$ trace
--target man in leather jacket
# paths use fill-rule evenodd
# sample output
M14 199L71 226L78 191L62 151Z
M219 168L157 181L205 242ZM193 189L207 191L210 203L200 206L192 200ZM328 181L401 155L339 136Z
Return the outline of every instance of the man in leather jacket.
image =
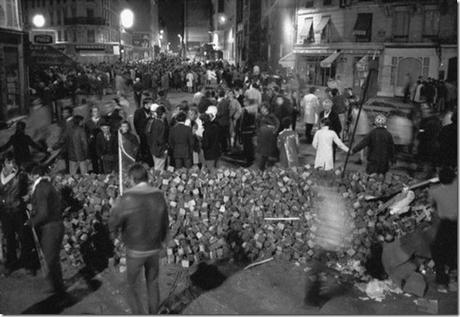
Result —
M133 314L145 314L141 300L140 290L136 282L143 267L145 271L148 303L148 314L157 314L159 307L159 263L160 251L165 241L169 224L167 204L163 193L149 185L147 170L140 164L135 164L129 168L128 176L133 187L124 192L112 209L109 221L109 228L113 235L121 228L122 234L122 239L127 249L127 265L128 299Z
M31 229L24 226L25 221L27 220L25 200L27 194L28 184L27 175L18 169L12 152L8 152L5 156L0 176L0 217L2 228L6 242L6 259L5 268L7 274L21 267L25 268L34 275L39 265L37 255L34 251L34 244ZM19 261L17 257L17 252L18 244L20 244L21 249Z
M62 216L62 203L60 194L53 185L50 178L45 175L46 169L42 166L34 166L30 174L30 178L33 182L31 200L33 215L25 224L36 229L39 233L41 246L48 271L46 278L50 285L50 291L57 295L61 295L65 294L65 286L63 280L60 259L60 253L64 232L64 226Z

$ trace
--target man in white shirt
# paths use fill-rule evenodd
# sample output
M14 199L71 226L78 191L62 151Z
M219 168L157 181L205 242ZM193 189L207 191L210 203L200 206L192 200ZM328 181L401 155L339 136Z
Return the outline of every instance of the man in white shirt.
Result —
M262 95L260 91L259 90L259 86L255 83L250 86L250 87L245 93L245 97L249 100L255 100L259 107L262 103Z
M305 130L306 139L308 144L311 144L312 140L312 128L316 123L318 119L318 115L319 107L320 106L318 97L315 95L316 87L310 87L309 94L305 95L301 102L301 106L304 116Z

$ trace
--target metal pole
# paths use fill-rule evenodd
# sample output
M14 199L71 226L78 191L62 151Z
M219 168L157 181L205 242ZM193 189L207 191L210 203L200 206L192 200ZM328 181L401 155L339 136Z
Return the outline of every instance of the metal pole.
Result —
M363 93L362 98L360 101L360 105L353 131L350 141L349 147L350 151L347 152L346 158L342 174L342 178L344 177L345 173L348 163L351 149L352 149L353 144L356 131L363 105L366 99L368 92L368 91L370 84L371 75L375 70L374 68L370 68L369 71L365 84Z
M122 142L123 142L121 133L118 129L118 150L119 168L119 190L120 196L123 195L123 175L122 152Z

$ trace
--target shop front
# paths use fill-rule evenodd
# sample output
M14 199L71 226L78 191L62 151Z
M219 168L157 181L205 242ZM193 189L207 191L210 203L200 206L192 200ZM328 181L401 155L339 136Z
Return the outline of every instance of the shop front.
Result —
M22 32L4 29L0 29L0 115L0 121L7 121L12 118L25 113L27 111L26 106L26 94L27 90L25 65L24 62L24 35Z
M345 88L352 88L355 94L361 95L363 86L368 73L368 67L370 59L378 63L382 48L378 47L362 46L361 44L352 46L347 43L342 45L335 45L334 47L318 49L311 48L295 49L293 53L295 56L295 70L304 82L306 86L316 86L321 87L338 88L342 93ZM286 65L287 56L280 60L281 65Z
M19 115L25 114L26 110L27 84L26 68L24 60L24 43L26 40L22 27L18 0L0 0L0 121L6 121Z
M383 54L383 65L381 65L380 84L380 88L379 95L384 96L404 96L404 88L408 85L412 85L421 77L425 79L430 77L437 79L439 76L439 57L436 48L424 46L415 46L411 47L386 47Z

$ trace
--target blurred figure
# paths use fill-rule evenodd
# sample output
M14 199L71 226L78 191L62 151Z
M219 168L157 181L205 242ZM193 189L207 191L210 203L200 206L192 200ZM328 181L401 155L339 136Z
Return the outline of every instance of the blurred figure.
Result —
M313 126L317 123L318 118L319 106L320 108L319 100L315 93L316 91L316 87L310 87L309 94L305 95L301 102L301 107L303 111L304 117L305 129L305 133L307 144L311 144L313 138L312 133Z
M289 168L294 167L299 165L299 141L297 133L293 130L293 126L291 118L287 117L281 122L282 130L278 137L277 144L280 154L280 162L281 166L285 168Z
M411 120L403 113L399 112L394 112L389 118L387 122L387 130L392 134L396 150L399 151L403 151L409 154L409 148L411 143L413 139L413 124Z
M0 147L0 152L3 152L7 150L12 147L15 160L16 164L20 167L32 161L31 153L29 146L41 152L46 152L46 149L42 147L33 141L31 137L25 134L25 130L26 126L25 122L20 121L16 123L16 132L9 139L7 143Z
M168 146L168 137L169 127L166 120L166 110L164 106L159 106L157 107L152 107L152 118L150 118L146 128L147 141L153 158L154 166L155 170L160 171L164 170L166 165L167 152Z
M258 106L257 101L254 100L250 102L249 100L245 99L240 120L239 121L239 129L241 137L241 141L243 148L244 156L246 160L246 165L251 165L254 160L254 149L256 130L256 119Z
M277 131L279 130L280 122L274 114L270 113L269 108L267 104L262 104L261 109L261 114L256 123L257 139L257 147L256 152L258 155L258 168L263 171L267 166L269 167L274 164L274 159L277 154L277 146L276 148L277 140Z
M101 132L100 126L101 118L99 109L96 105L91 108L91 117L86 121L85 126L85 131L88 138L88 152L92 167L92 172L97 174L101 172L100 159L97 154L96 147L96 140L97 134Z
M352 134L354 130L356 124L356 129L354 139L354 144L359 144L370 131L370 126L367 114L367 112L363 110L361 112L358 120L359 107L360 107L358 103L352 103L352 110L351 115L352 119L351 124L350 134ZM360 157L356 164L362 164L365 159L365 151L363 148L359 153ZM351 140L351 135L350 138Z

